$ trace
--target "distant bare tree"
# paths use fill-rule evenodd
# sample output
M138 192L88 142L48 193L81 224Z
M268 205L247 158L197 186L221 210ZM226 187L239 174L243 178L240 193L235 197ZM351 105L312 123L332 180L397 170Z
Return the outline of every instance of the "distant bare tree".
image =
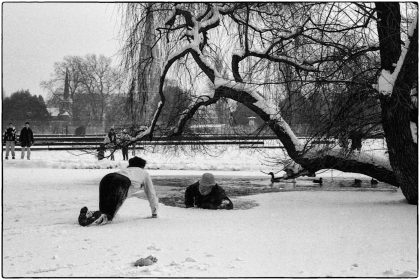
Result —
M418 38L417 29L417 9L415 5L408 4L410 28L406 30L402 29L399 3L285 3L174 3L126 4L127 40L125 50L126 58L135 59L137 54L134 47L140 38L131 36L143 27L147 13L153 13L158 34L155 44L156 49L165 44L167 53L159 80L159 92L161 100L147 131L138 135L137 139L152 138L160 115L166 102L162 91L167 78L179 77L185 81L210 81L214 87L214 92L203 94L193 94L189 108L183 112L169 135L174 136L182 134L188 122L204 107L215 103L222 98L241 103L256 113L273 132L283 144L289 156L304 169L313 172L326 168L332 168L348 172L357 172L400 187L409 203L417 204L418 180L417 137L412 135L413 124L409 117L414 107L410 99L412 90L417 87ZM282 110L290 109L289 120L295 116L298 100L311 102L316 107L311 113L323 121L318 132L318 138L335 135L341 118L350 123L341 125L350 130L354 124L351 115L366 113L365 117L356 118L356 123L368 120L367 130L379 125L383 127L390 156L365 153L351 153L338 146L329 147L323 146L312 147L299 139L285 118ZM223 53L223 57L228 57L230 68L229 78L223 77L214 64L215 50ZM369 116L377 112L381 113L380 123L370 122ZM349 103L341 107L340 100ZM194 79L185 79L181 74ZM375 90L372 84L379 84ZM406 42L402 48L402 38ZM348 112L342 112L347 107Z
M50 95L50 102L59 102L60 97L64 91L64 81L67 68L69 79L69 88L70 98L73 102L72 112L75 119L83 119L99 121L103 121L110 95L123 92L123 79L121 74L116 68L111 66L111 59L102 55L98 56L94 55L86 55L85 57L73 56L66 56L63 61L55 63L54 68L54 72L50 80L41 82L41 86L49 91Z

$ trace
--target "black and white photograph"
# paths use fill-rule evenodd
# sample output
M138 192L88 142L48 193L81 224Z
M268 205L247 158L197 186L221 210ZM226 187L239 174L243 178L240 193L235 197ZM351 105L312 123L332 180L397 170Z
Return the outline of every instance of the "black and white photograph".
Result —
M2 278L391 278L417 278L419 266L418 216L418 2L241 2L50 2L2 1L2 39L1 79L2 89Z

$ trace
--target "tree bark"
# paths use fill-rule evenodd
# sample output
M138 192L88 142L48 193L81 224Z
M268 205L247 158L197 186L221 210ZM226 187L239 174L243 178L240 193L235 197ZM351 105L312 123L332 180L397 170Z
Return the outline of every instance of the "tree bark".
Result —
M405 197L410 204L418 204L418 146L413 140L410 125L411 98L410 93L414 85L418 78L418 33L416 27L412 38L410 38L410 44L404 62L394 85L393 91L390 96L385 95L381 96L382 123L388 148L390 163L393 169L399 185ZM376 4L378 19L378 31L380 42L381 68L392 72L401 54L400 37L400 12L398 3L381 2Z

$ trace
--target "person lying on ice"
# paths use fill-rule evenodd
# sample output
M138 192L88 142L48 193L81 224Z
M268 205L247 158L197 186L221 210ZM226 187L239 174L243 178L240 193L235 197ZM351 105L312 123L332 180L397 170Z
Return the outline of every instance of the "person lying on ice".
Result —
M233 204L226 194L223 188L216 184L213 174L209 173L204 173L199 181L191 185L186 189L185 194L185 202L186 208L194 207L195 206L199 208L210 209L233 209Z
M139 197L143 192L143 188L149 202L153 218L157 218L158 200L150 175L144 169L146 162L145 160L139 157L134 157L129 160L129 166L116 172L105 175L100 182L99 191L99 211L88 211L87 207L82 208L79 215L79 225L86 226L91 224L94 222L97 224L105 224L112 221L116 213L126 199L132 197Z

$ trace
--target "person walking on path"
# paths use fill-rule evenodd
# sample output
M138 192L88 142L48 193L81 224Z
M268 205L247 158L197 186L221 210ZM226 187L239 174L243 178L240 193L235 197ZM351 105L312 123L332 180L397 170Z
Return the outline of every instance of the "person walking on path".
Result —
M116 140L117 142L116 134L113 128L111 128L107 136L107 145L110 150L111 154L110 158L111 160L115 160L114 156L115 148L117 144Z
M27 159L30 160L30 155L31 153L30 148L34 142L33 132L29 126L29 122L26 122L25 125L22 129L19 136L19 140L22 148L21 157L21 159L24 159L25 153L25 148L27 152Z
M130 129L130 133L128 134L132 137L136 137L137 132L135 128L135 126L132 126ZM136 154L136 142L133 142L132 145L132 156L135 156Z
M120 143L122 151L123 159L124 160L128 160L128 155L129 143L131 139L130 135L128 134L126 129L123 129L122 134L120 138Z
M6 130L4 135L4 139L6 146L6 154L5 159L7 160L9 155L9 151L11 151L12 159L15 159L15 147L16 135L16 131L12 123L9 123L9 127Z

